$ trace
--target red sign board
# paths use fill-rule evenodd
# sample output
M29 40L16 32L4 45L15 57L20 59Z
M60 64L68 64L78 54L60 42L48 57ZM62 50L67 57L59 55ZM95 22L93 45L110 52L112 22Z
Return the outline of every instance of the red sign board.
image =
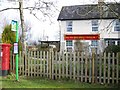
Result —
M100 39L100 35L98 34L73 34L69 35L64 35L64 39L67 40L99 40Z

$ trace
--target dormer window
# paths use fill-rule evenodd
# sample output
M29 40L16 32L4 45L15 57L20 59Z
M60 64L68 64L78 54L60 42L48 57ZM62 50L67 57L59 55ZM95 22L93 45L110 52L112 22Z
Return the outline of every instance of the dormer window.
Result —
M73 25L72 21L68 21L66 22L67 32L72 32L72 25L73 27L72 23Z
M120 31L120 20L116 20L115 22L114 31Z
M98 20L92 20L92 31L98 31Z

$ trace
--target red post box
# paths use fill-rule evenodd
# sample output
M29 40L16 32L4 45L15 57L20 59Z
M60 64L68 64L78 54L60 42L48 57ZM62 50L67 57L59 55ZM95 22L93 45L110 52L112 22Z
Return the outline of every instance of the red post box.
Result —
M10 68L10 50L11 44L1 44L0 46L2 46L1 54L3 55L1 55L2 59L2 76L6 76L7 75Z

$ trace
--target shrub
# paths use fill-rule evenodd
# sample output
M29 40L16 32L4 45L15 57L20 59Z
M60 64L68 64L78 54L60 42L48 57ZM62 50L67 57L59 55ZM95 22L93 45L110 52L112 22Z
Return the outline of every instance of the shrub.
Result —
M106 47L104 51L104 52L109 53L115 53L115 54L119 52L120 52L120 45L110 45Z

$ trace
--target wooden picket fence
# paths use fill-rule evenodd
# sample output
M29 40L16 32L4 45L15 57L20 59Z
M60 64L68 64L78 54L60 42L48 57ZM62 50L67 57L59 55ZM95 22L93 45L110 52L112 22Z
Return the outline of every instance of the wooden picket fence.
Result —
M71 52L65 52L59 53L61 52L43 51L28 51L26 54L26 56L23 56L20 51L19 58L19 75L23 75L33 77L47 77L51 79L72 79L77 80L82 82L97 83L101 83L108 84L113 83L111 84L116 84L120 83L120 54L118 53L116 54L112 53L105 54L107 53L102 53L98 55L97 56L94 52L92 55L87 53ZM13 58L11 58L11 71L15 71L15 59Z

